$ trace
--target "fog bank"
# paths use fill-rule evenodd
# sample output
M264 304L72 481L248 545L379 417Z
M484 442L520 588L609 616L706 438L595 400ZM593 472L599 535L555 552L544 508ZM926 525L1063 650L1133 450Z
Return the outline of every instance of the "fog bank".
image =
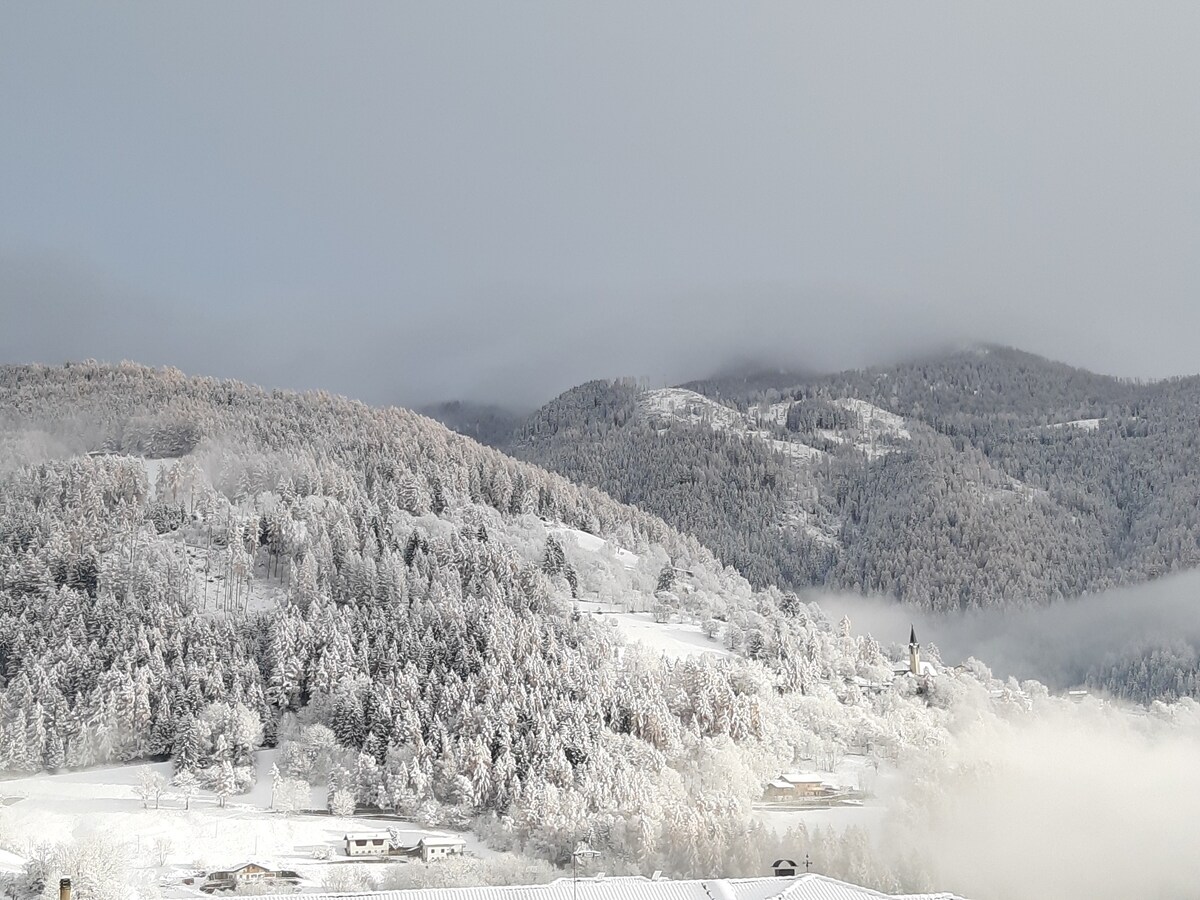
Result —
M814 593L805 598L817 600L831 617L849 616L856 630L869 632L882 642L906 641L910 623L915 625L920 641L936 644L945 663L954 664L973 656L987 664L997 676L1036 679L1058 690L1082 683L1089 669L1136 650L1169 644L1200 647L1200 572L1191 571L1169 576L1145 584L1117 589L1036 608L976 611L949 615L930 614L881 598L866 598L850 594Z

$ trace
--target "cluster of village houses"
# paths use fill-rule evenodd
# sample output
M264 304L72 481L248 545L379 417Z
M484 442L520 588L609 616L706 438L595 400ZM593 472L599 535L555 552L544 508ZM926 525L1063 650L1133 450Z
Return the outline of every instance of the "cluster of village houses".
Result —
M420 859L425 864L467 852L465 840L458 836L446 834L424 835L414 843L407 843L401 840L396 832L387 831L347 833L343 838L344 850L347 857L373 859L402 858ZM208 894L235 891L252 886L265 888L294 889L301 885L301 877L294 871L268 868L251 861L235 868L209 872L198 885L200 890ZM201 879L185 879L185 884L193 884Z

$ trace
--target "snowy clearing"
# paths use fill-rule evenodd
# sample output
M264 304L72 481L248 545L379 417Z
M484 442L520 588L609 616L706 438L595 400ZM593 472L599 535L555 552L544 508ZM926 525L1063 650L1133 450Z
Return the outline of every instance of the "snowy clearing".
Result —
M1106 418L1088 418L1059 423L1052 424L1047 427L1056 429L1067 428L1074 428L1085 431L1097 431Z
M568 538L580 549L586 552L597 554L612 552L616 560L629 570L635 569L640 561L640 556L605 539L589 533L563 525L548 526L549 533Z
M287 601L288 589L280 577L267 577L265 561L259 558L251 571L231 578L222 549L215 547L208 548L200 544L201 537L186 528L161 537L174 543L185 556L192 579L191 589L194 602L199 610L213 614L236 611L241 613L267 611ZM233 602L231 592L235 592L238 599Z
M141 457L141 461L147 476L149 487L149 496L152 500L157 498L157 485L160 472L168 465L172 465L178 462L178 459L160 458L152 459Z
M825 456L824 452L801 442L787 441L764 437L767 443L777 452L795 459L806 461L812 461Z
M907 428L903 417L857 398L842 398L833 402L858 415L863 428L875 436L882 436L886 435L902 439L911 439L911 434Z
M0 873L17 873L21 871L25 864L25 860L16 854L0 848Z
M788 403L773 404L763 415L754 410L747 415L693 391L677 388L666 388L646 392L641 399L642 409L646 412L669 417L693 425L707 425L715 431L730 431L745 437L761 440L775 451L806 463L824 457L824 451L798 441L781 440L758 427L765 423L780 426L786 421Z
M753 811L754 818L781 834L802 823L809 829L817 828L830 829L839 832L851 827L857 827L873 835L881 833L888 809L881 804L867 803L861 806L801 809L779 809L755 807Z
M225 808L220 808L213 793L204 790L192 799L189 811L175 796L164 796L160 809L144 809L135 787L147 768L169 779L173 772L171 763L144 763L0 781L0 797L21 797L18 802L0 808L0 871L18 869L33 843L66 841L98 833L115 838L128 846L132 867L142 879L160 883L164 897L203 897L196 886L182 885L182 878L253 861L272 869L289 869L301 875L304 891L321 890L330 868L350 863L343 850L343 836L346 832L395 830L405 843L414 843L424 836L444 836L450 834L384 815L337 817L322 812L285 814L270 809L272 786L270 771L276 755L272 749L257 753L258 782L249 793L232 797ZM469 852L480 856L493 855L473 835L463 834ZM317 810L325 809L325 787L313 788L309 804ZM333 852L329 860L314 859L314 850L327 847ZM423 865L392 858L387 865ZM367 858L354 863L381 865Z
M579 601L580 612L595 614L618 629L628 643L636 643L674 660L695 656L708 655L720 657L732 655L730 651L707 637L698 625L677 622L665 623L655 622L650 614L619 612L612 605L590 601Z
M803 508L797 508L790 512L783 522L784 526L798 529L809 538L823 545L831 547L840 547L841 543L836 531L825 530L813 513ZM828 528L835 528L831 524Z
M692 425L707 425L715 431L730 431L745 437L760 439L775 451L805 463L817 461L827 456L824 451L796 439L781 440L777 432L762 430L784 427L791 401L784 401L752 409L746 414L692 391L678 388L667 388L644 392L640 402L643 412L672 418ZM854 414L858 421L857 427L845 430L822 429L819 435L831 443L854 447L871 459L876 459L892 451L896 442L912 439L903 417L857 398L841 398L831 402Z
M749 423L740 412L693 391L679 388L665 388L645 392L641 399L641 405L644 410L693 424L707 424L715 430L746 431Z
M842 398L832 402L855 414L859 420L859 427L852 440L856 448L866 454L869 459L876 459L893 451L894 442L911 440L911 433L907 428L904 418L865 401L855 398ZM847 443L850 439L843 435L839 438L835 437L838 432L822 432L827 438L836 440L840 443Z

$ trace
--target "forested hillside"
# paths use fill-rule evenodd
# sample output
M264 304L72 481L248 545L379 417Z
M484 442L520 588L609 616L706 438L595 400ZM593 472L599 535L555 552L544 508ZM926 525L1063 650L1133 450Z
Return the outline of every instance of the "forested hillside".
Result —
M1200 564L1200 483L1196 453L1200 440L1200 379L1142 384L1101 376L1005 348L981 347L898 366L811 377L782 390L745 376L694 383L690 388L648 391L631 382L594 382L569 391L529 418L503 446L510 452L646 509L694 535L756 584L819 585L890 595L922 607L940 610L1034 604L1136 582Z
M292 394L131 365L0 368L0 772L18 773L161 756L174 760L174 792L186 798L203 784L224 804L252 783L258 746L276 745L278 810L322 786L331 810L385 810L426 825L472 829L492 847L567 865L579 839L602 851L606 872L759 875L766 859L805 849L826 873L894 891L949 885L982 896L989 881L976 875L997 852L994 834L971 827L1017 789L1020 812L1058 790L1052 810L1073 810L1111 784L1110 765L1078 771L1077 760L1104 747L1120 769L1151 739L1176 748L1118 799L1140 817L1127 827L1141 830L1191 784L1197 710L1189 700L1136 717L1097 701L1076 706L1034 683L999 682L976 660L949 667L926 645L927 675L893 675L900 649L828 621L819 608L773 586L757 590L700 544L652 515L466 439L413 412L373 408L324 394ZM664 435L690 420L720 421L735 468L739 446L791 444L768 458L826 462L786 436L788 420L864 457L860 465L891 464L919 440L920 425L850 401L782 409L782 426L670 391L646 396L620 384L586 403L607 433L627 415ZM888 813L877 831L766 827L754 808L767 781L790 767L832 768L851 750L874 772ZM670 653L631 643L608 608L653 608L653 618L696 639L688 652ZM1070 827L1061 817L1031 823L1040 865L1062 864L1051 837ZM1105 848L1071 860L1071 879L1094 870ZM1144 684L1162 683L1173 659L1160 655ZM1096 683L1121 676L1115 659L1096 668ZM1164 884L1193 883L1186 869L1164 869ZM4 888L20 896L42 889L9 877ZM1042 749L1031 772L1026 734ZM815 542L828 522L804 521Z
M432 405L418 410L423 414L435 419L453 430L490 446L500 446L506 443L516 427L524 420L524 415L496 405L481 404L458 401L451 401Z
M947 714L908 687L865 694L854 680L891 685L891 663L875 640L831 627L818 611L775 589L757 592L697 543L650 515L488 449L407 410L378 410L323 394L300 395L139 367L86 365L7 368L0 376L0 771L34 771L170 755L183 782L208 784L224 799L247 787L255 747L279 743L286 778L328 778L333 803L385 808L432 824L473 825L496 844L560 862L581 837L603 848L613 868L701 873L760 870L754 841L727 842L725 836L755 828L748 815L765 779L799 757L869 745L888 755L946 740ZM621 645L620 633L577 608L575 594L655 607L658 615L702 622L724 654L675 659ZM868 877L892 885L899 877L882 862ZM618 553L588 551L589 542L620 548Z

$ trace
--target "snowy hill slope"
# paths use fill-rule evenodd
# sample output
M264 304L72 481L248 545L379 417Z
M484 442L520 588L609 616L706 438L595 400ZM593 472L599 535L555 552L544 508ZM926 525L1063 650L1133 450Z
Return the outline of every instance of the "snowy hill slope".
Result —
M819 612L776 590L758 592L696 541L643 512L455 435L425 418L398 409L378 410L324 395L296 395L137 367L0 368L0 413L15 450L0 478L0 729L0 767L19 774L171 755L177 769L236 808L237 797L262 790L255 748L278 741L283 776L325 793L330 804L369 806L445 828L488 823L502 813L510 824L490 838L500 846L527 846L554 860L577 839L576 817L612 823L637 814L654 834L680 828L700 834L700 822L666 825L668 815L699 802L688 773L718 757L739 773L722 814L741 821L767 772L788 764L816 730L861 744L864 728L880 746L890 740L881 707L859 696L853 717L798 719L780 705L838 703L848 677L877 678L892 667L881 646L864 636L838 635ZM678 849L695 842L614 832L606 847L613 858L679 872L692 867ZM912 696L899 700L912 729L935 736L944 725ZM197 552L227 579L197 591Z
M646 391L633 382L591 382L561 396L530 418L509 447L511 452L663 516L676 526L695 535L756 584L825 585L887 595L936 609L1030 602L1075 591L1104 564L1080 550L1092 540L1091 523L1064 505L1060 497L1003 471L971 447L959 447L925 423L904 417L862 397L768 393L737 407L680 387ZM987 566L985 561L1015 551L1022 556L1010 566ZM1083 572L1068 571L1059 560L1078 560ZM933 499L946 513L926 514Z

